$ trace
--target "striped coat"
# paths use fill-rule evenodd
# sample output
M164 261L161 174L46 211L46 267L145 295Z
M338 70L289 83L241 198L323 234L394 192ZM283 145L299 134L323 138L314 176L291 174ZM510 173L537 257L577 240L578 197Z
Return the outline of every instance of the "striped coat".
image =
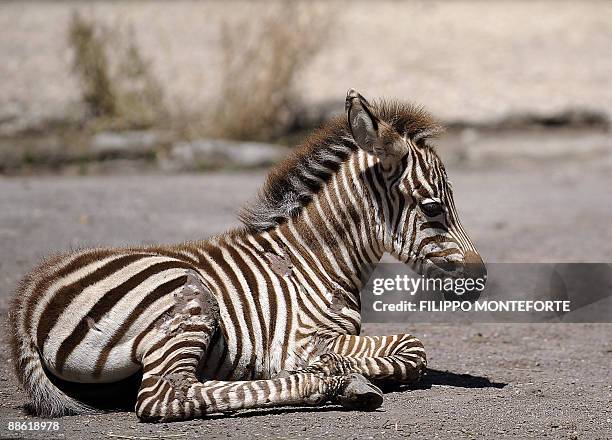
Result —
M245 226L213 238L170 246L83 250L47 259L20 283L11 311L15 368L35 413L50 416L94 411L97 402L84 402L77 393L92 384L113 383L142 374L136 397L136 411L141 420L180 420L235 409L279 405L312 405L332 401L349 408L372 409L382 404L382 392L369 380L415 381L422 375L427 362L422 343L408 334L376 337L360 336L360 290L385 251L427 276L484 276L484 265L459 222L445 170L437 154L425 141L440 130L425 112L403 104L382 102L372 105L352 90L346 98L347 117L334 119L272 171L258 199L240 214Z

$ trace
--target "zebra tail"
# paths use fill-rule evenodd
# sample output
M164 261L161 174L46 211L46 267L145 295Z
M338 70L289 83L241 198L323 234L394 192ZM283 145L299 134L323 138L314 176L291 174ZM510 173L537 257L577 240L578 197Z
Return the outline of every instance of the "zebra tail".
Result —
M18 290L9 312L9 320L13 363L18 380L31 400L25 407L28 412L41 417L58 417L66 415L76 415L96 412L94 409L76 400L66 394L52 382L43 364L40 353L32 336L26 331L24 323L27 317L23 316L22 301L26 296L24 286L27 282L26 280Z

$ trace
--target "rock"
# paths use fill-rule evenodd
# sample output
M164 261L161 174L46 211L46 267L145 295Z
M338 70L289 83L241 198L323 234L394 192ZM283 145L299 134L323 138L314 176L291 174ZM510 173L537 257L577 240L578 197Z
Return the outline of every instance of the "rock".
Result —
M162 132L150 130L137 130L133 131L109 132L101 132L94 135L91 139L89 151L95 156L104 157L112 156L129 157L148 155L153 155L157 146L162 143L167 139L167 135Z
M509 163L513 164L528 163L537 163L538 161L588 159L599 158L603 160L610 157L612 149L612 134L606 130L577 129L535 130L501 130L492 132L465 129L459 133L449 133L441 138L436 142L440 149L447 164L459 164L473 166L484 166L491 164Z
M280 160L287 153L288 149L278 145L255 142L242 142L212 139L205 139L188 142L178 142L171 147L169 152L162 162L162 167L168 170L198 170L216 167L223 167L252 168L268 166Z

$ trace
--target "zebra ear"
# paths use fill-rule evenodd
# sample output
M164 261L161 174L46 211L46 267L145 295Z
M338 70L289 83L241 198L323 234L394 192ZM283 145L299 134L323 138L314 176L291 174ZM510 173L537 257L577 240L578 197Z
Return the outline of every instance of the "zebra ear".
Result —
M347 93L345 105L349 126L354 139L358 146L371 153L374 153L375 146L379 137L378 135L379 121L373 114L366 99L353 89L350 89Z
M347 94L345 107L347 115L349 126L354 139L358 146L369 153L375 155L381 160L387 162L392 162L402 157L407 151L406 145L403 139L393 128L383 121L380 121L373 113L367 100L353 89L350 89Z

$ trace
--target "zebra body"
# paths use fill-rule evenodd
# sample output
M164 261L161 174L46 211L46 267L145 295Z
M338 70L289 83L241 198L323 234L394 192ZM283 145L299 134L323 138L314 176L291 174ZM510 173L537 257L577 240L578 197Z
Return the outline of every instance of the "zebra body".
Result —
M408 334L382 337L359 336L361 323L359 292L385 251L422 273L437 277L455 271L465 273L469 263L478 263L482 275L483 263L458 221L446 175L436 154L423 140L438 128L422 111L397 104L372 106L352 90L347 97L347 121L336 120L272 172L258 202L242 211L245 227L205 240L172 246L84 250L47 260L21 282L11 313L14 340L13 349L17 372L36 413L51 416L89 411L88 407L64 393L53 377L72 383L114 383L142 371L143 375L135 410L142 420L179 420L232 409L275 405L316 404L331 400L350 408L374 408L382 402L381 392L367 379L383 379L409 382L419 379L427 363L422 343Z

